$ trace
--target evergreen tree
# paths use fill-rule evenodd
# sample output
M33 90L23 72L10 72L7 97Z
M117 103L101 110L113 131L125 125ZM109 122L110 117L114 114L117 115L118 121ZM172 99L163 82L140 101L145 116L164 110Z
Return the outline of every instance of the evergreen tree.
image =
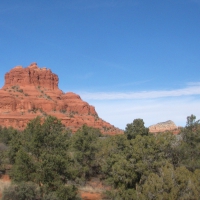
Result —
M37 185L31 182L21 182L21 183L16 185L15 183L13 186L13 184L4 190L2 200L42 200L42 198L40 192L40 191Z
M82 181L83 181L87 180L98 171L98 166L96 161L95 160L95 156L98 149L97 143L100 135L101 135L101 132L97 129L84 125L72 136L71 141L71 145L73 153L73 157L75 161L76 165L77 178L78 177L82 179Z
M198 170L197 170L193 173L188 170L184 167L179 167L175 169L174 169L173 165L172 165L168 163L167 164L159 169L158 173L151 173L148 177L144 184L140 186L138 186L137 191L137 198L143 200L164 199L169 199L174 200L172 199L180 200L185 199L185 200L189 199L198 200L200 195L200 188L199 190L200 183L199 176L200 171Z
M124 132L128 139L132 139L136 138L137 135L142 135L140 136L148 135L149 130L144 125L144 123L143 119L134 119L132 123L128 124L127 125L125 129L125 132Z
M68 142L69 138L68 134L61 123L58 119L54 117L48 116L43 123L39 117L30 122L24 132L21 143L20 148L16 154L12 170L12 179L16 182L20 183L22 181L31 181L37 184L40 188L42 193L45 194L51 192L55 192L60 195L60 199L66 199L61 194L63 191L66 195L68 190L72 194L76 193L76 187L68 187L64 186L71 177L71 173L72 163L68 154ZM65 187L60 192L61 186Z

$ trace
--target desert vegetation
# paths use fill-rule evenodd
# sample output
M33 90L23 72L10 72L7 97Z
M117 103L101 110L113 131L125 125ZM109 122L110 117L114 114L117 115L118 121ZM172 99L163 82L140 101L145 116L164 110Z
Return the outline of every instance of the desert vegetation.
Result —
M29 123L24 131L19 131L12 128L0 128L0 170L1 174L9 174L12 180L11 185L6 187L2 195L2 200L48 200L81 199L78 190L85 187L88 181L92 179L97 178L108 188L101 190L102 195L102 199L127 200L182 199L191 199L198 200L200 195L200 121L193 115L187 117L186 126L182 128L179 134L175 135L170 132L155 134L150 134L144 124L143 119L135 119L132 123L126 124L125 133L113 136L105 136L97 129L84 125L73 135L69 129L66 129L57 118L48 115L45 119L37 117Z

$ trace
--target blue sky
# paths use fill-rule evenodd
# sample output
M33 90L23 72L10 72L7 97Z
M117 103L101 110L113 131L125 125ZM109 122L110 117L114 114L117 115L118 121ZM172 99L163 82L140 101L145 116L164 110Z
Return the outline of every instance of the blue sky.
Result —
M4 74L17 65L27 66L33 62L37 62L40 67L47 67L59 76L59 88L65 92L72 91L79 94L83 99L95 107L100 117L120 128L124 129L127 123L132 122L136 118L142 118L147 126L171 119L178 125L185 126L186 117L193 113L200 119L200 0L79 0L36 0L32 1L20 0L0 0L0 86L4 85Z

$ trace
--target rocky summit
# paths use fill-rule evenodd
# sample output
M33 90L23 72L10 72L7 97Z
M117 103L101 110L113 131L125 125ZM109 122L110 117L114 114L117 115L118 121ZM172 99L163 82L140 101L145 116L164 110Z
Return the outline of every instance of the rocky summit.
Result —
M7 73L5 75L5 83L2 89L0 89L0 125L8 127L11 126L18 129L24 129L29 121L33 119L37 116L46 117L47 115L51 115L57 117L66 127L70 129L74 132L84 124L95 128L99 128L103 134L108 134L112 135L122 133L122 130L115 127L109 123L101 119L96 112L94 107L83 101L80 96L72 92L65 93L58 88L59 79L57 75L53 73L50 69L37 67L37 63L33 63L29 66L24 68L22 66L18 66L12 69Z
M149 127L149 132L152 133L157 133L161 132L170 131L174 133L175 134L177 134L179 131L179 127L177 127L175 123L173 121L169 120L165 122L161 122L156 124Z

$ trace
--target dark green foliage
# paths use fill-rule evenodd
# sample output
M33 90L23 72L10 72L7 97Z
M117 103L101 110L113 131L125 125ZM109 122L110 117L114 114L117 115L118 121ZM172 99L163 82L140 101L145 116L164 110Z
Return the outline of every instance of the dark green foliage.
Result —
M81 178L82 182L88 179L98 171L98 165L96 165L95 156L96 152L98 151L97 142L101 134L99 130L94 128L84 125L72 136L71 140L71 144L73 155L73 159L75 160L77 173L77 177Z
M196 170L194 173L188 170L184 167L179 167L175 169L174 169L173 165L172 165L168 163L167 164L159 169L158 173L151 173L148 177L144 184L140 186L138 186L137 191L137 195L138 199L144 200L159 199L169 199L186 200L190 199L197 200L199 199L200 189L200 181L199 176L200 178L200 170Z
M76 200L80 199L76 197L76 192L77 194L76 188L73 186L62 186L55 192L42 193L41 188L36 184L32 182L20 182L22 183L14 184L13 184L4 190L2 200L67 200Z
M4 173L5 173L5 167L8 162L7 156L7 152L8 148L7 145L3 144L5 143L0 143L0 175Z
M2 128L0 125L0 142L1 142L7 145L11 140L13 135L13 134L17 133L17 131L11 127L7 128L6 127Z
M15 131L15 133L14 131L11 137L11 140L9 142L9 148L8 157L10 161L11 164L14 164L17 152L19 151L22 146L24 146L25 141L25 137L24 132L19 132Z
M117 136L106 137L100 140L99 142L100 150L97 152L96 157L96 162L101 166L102 176L107 179L109 179L110 175L111 172L112 174L112 169L115 163L119 161L124 155L124 153L128 147L130 142L126 137L125 135L115 135Z
M19 183L21 184L15 185L17 184L12 185L4 190L2 200L42 200L38 186L35 184L30 182L26 183L24 182Z
M199 121L195 121L195 117L193 115L187 118L188 122L186 126L182 131L181 135L176 136L169 133L165 133L156 135L144 135L144 127L138 130L139 134L133 132L137 129L131 124L129 124L126 129L127 141L121 136L117 136L110 138L106 138L102 143L102 148L99 154L101 158L100 164L102 172L102 177L114 188L106 193L112 199L128 200L135 199L192 199L199 199L200 192L199 188L200 180L199 178L200 160ZM130 133L134 133L132 137Z
M125 136L121 135L112 137L107 140L106 145L101 148L106 148L101 151L101 160L100 164L103 175L107 182L113 186L113 191L109 192L109 196L115 199L132 199L132 195L134 194L138 183L143 184L149 175L150 173L157 172L160 167L164 166L167 161L172 162L172 157L170 153L173 151L173 143L175 139L174 135L168 134L163 134L156 137L154 135L144 136L143 137L139 135L134 139L128 141Z
M9 163L8 154L9 145L13 137L13 135L20 133L11 127L7 128L6 127L2 128L0 125L0 174L5 172L5 166Z
M196 122L196 116L192 115L190 116L188 116L187 119L186 125L185 129L182 130L182 135L185 142L190 144L191 145L197 145L195 144L200 143L200 120L197 120Z
M67 190L69 195L74 196L76 193L76 188L68 188L64 186L71 176L71 169L72 163L69 157L68 150L68 144L69 136L61 123L58 119L54 117L48 116L42 124L40 117L36 118L29 123L27 127L22 134L16 136L20 139L13 145L10 151L12 156L13 165L11 173L11 177L15 182L19 183L22 181L31 181L35 183L40 187L42 194L47 194L50 192L55 192L57 195L62 193L57 193L60 189L60 188L64 187L62 191L67 195ZM15 154L12 153L15 148ZM64 198L59 197L60 200Z
M111 199L112 200L141 200L137 198L136 191L133 189L128 189L120 188L116 190L112 190L106 191L106 194L109 200Z
M34 175L36 172L36 166L34 164L33 158L26 152L21 148L17 153L16 156L15 162L12 169L12 176L14 181L19 182L26 182L34 180Z
M43 198L42 196L41 200L80 200L79 196L78 198L77 195L77 189L76 187L72 185L67 186L63 185L60 185L59 189L58 187L58 190L51 192L53 191L48 192L50 191L43 191Z
M136 119L134 120L133 121L133 122L129 124L127 124L125 131L126 132L124 132L128 139L132 139L136 138L137 135L142 135L140 136L148 135L149 130L147 129L149 128L145 128L144 124L143 119Z
M59 199L56 193L55 192L51 192L49 193L44 195L43 199L41 200L59 200Z
M18 198L16 195L22 195L30 187L27 193L31 198L35 195L35 200L60 200L69 199L73 200L77 199L77 191L76 187L70 184L74 182L83 184L87 181L94 177L98 177L112 188L106 192L108 199L121 200L133 200L176 199L180 200L193 199L199 199L200 191L200 123L193 114L187 118L186 126L181 131L180 135L174 135L170 132L156 134L148 134L148 129L145 127L142 119L135 119L132 123L127 125L124 135L119 135L102 137L100 131L85 125L72 135L65 130L60 121L53 117L47 117L41 124L41 119L37 118L28 124L27 128L22 132L13 131L11 135L1 134L0 139L6 143L0 143L5 152L9 146L9 158L11 163L13 163L11 177L17 184L10 187L5 194ZM23 182L34 184L25 186ZM19 196L22 200L25 196Z
M182 139L176 149L178 156L179 160L179 164L182 165L186 166L189 169L193 171L196 169L200 169L200 122L198 119L196 122L196 116L192 115L187 117L186 127L181 130L180 136Z
M60 186L56 192L57 196L59 200L67 200L65 199L70 200L78 200L80 199L76 196L77 192L77 188L75 186L71 185L69 186Z
M196 116L192 114L192 115L187 117L186 128L187 129L192 130L196 128L197 128L198 124L199 126L200 120L196 121Z

